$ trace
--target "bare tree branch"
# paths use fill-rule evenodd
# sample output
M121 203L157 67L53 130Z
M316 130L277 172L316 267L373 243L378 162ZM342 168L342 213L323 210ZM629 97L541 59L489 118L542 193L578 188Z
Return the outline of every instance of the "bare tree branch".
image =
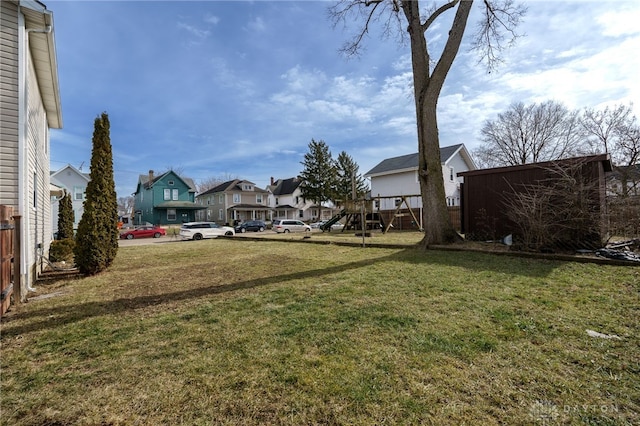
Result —
M500 54L522 36L515 31L527 11L526 7L520 4L514 4L513 0L483 0L485 5L483 9L484 15L483 19L478 23L476 32L474 36L471 49L480 52L480 57L479 62L485 62L489 71L494 70L502 61Z
M422 27L425 33L430 26L441 14L450 9L456 6L461 0L453 0L448 3L443 5L432 13L425 22Z

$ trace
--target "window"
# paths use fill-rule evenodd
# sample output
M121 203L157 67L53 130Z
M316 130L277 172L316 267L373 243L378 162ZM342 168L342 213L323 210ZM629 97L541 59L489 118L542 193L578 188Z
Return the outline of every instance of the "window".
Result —
M253 187L252 186L248 184L244 184L243 186L243 190L247 190L249 191L253 189Z
M223 213L223 209L219 209L218 214L218 220L223 220L224 218Z
M179 190L177 189L172 189L172 200L175 201L179 200Z
M275 199L275 205L278 205L279 203L279 201L277 197Z
M174 181L173 180L169 180L168 183L169 186L173 186L174 185Z
M297 195L295 198L295 204L298 204L299 202L299 198Z
M84 198L84 188L75 186L74 189L74 195L73 199L76 200L83 200Z
M174 209L167 209L167 220L170 221L175 221L176 219L176 210Z
M256 201L258 204L262 204L263 200L262 198L262 194L257 194L256 197Z
M304 216L304 212L303 210L299 210L299 218L303 218Z
M224 204L224 196L225 195L221 194L219 196L219 202L220 204Z
M233 194L233 202L236 203L240 203L241 198L240 194Z
M169 188L165 189L164 190L164 194L163 199L166 201L171 199L171 189L167 189Z
M454 180L454 168L452 167L449 168L450 172L450 181L453 182Z

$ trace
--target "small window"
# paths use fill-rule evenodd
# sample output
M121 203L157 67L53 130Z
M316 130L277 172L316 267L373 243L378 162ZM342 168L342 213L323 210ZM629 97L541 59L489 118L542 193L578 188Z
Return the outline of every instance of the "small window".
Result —
M303 218L304 216L304 212L303 210L299 210L299 218Z
M450 169L450 181L453 182L454 180L454 168L452 167L448 168Z
M172 200L174 201L178 201L179 199L179 190L177 189L172 189Z
M165 189L164 188L164 192L163 199L166 201L171 199L171 189L167 189L169 188Z
M176 210L174 209L168 209L167 212L167 220L170 221L175 221L176 219Z
M84 198L84 188L82 187L74 187L74 200L83 200Z
M262 204L263 200L262 198L262 194L257 194L256 197L256 201L258 204Z
M240 203L241 198L240 194L233 194L233 202L236 203Z
M219 209L218 214L218 218L219 220L223 220L224 219L223 210L224 209Z
M224 203L224 196L225 195L221 194L219 196L219 203L222 204Z
M169 186L173 186L174 185L174 181L173 180L169 180L168 183Z

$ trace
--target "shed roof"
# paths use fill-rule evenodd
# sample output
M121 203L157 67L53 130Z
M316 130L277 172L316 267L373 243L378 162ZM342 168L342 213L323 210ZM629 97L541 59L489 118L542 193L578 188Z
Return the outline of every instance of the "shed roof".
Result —
M497 167L493 168L466 171L457 173L457 175L465 177L470 176L475 176L489 174L497 174L509 172L519 171L537 168L543 168L561 164L580 162L586 163L595 162L603 162L603 167L605 172L612 172L612 164L609 154L598 154L589 156L575 157L551 161L525 164L521 165Z

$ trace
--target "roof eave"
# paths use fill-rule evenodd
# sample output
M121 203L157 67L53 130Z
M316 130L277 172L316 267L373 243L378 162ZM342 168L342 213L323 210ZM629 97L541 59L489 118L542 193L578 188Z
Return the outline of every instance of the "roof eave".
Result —
M62 113L55 42L55 32L52 12L39 2L27 0L20 0L19 7L24 16L26 29L43 30L51 28L50 32L31 32L29 36L29 46L45 110L49 127L59 129L63 127Z
M384 171L382 172L367 174L363 176L369 178L375 177L379 177L389 175L397 174L401 173L414 172L418 170L418 167L412 167L408 168L398 169Z

